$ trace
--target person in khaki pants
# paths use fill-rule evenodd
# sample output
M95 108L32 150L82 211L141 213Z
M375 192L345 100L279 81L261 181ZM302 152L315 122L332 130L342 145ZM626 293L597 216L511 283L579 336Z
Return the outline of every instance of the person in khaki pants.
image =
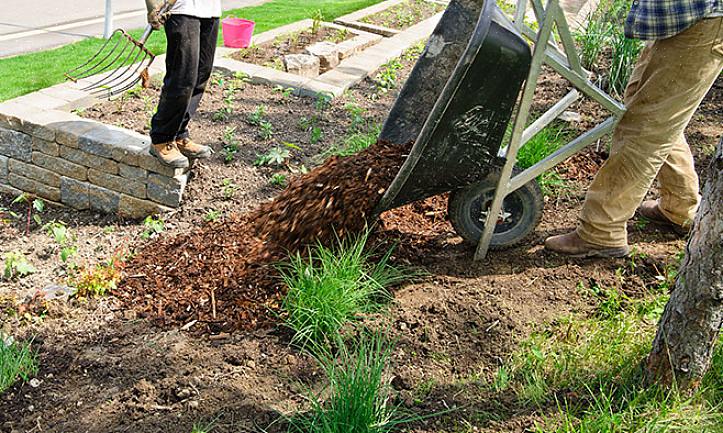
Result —
M692 155L683 133L697 108L723 69L723 0L635 0L626 22L626 36L649 40L635 67L625 92L626 111L614 131L611 154L596 176L587 193L576 231L548 238L545 242L545 249L576 257L620 257L629 254L626 224L638 208L639 213L649 220L669 227L680 234L688 232L699 203L699 186ZM657 175L661 198L641 203Z

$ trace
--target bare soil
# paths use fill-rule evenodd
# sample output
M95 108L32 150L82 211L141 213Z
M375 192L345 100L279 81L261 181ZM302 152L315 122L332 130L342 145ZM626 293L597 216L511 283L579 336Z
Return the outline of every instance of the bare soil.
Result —
M58 247L32 222L26 235L24 221L12 220L0 226L0 252L22 251L40 272L16 281L0 281L0 322L3 329L19 338L32 338L40 356L39 385L18 384L0 396L0 431L87 432L189 432L194 422L215 421L214 432L283 431L283 424L269 425L280 416L305 407L308 389L321 389L320 374L309 358L290 347L288 333L272 323L230 332L203 322L206 332L180 330L183 320L159 321L155 302L162 301L161 314L173 300L172 293L136 293L131 283L122 286L111 296L100 299L34 303L32 310L20 301L46 286L64 282L65 267L57 260ZM555 408L539 408L534 414L507 401L492 400L480 385L535 327L565 315L589 312L597 300L580 286L615 286L634 298L672 261L685 242L653 225L630 224L630 236L638 254L634 267L627 259L574 260L547 253L541 246L544 238L573 228L588 183L605 158L604 141L567 161L556 169L569 187L546 199L545 215L529 243L472 264L470 250L453 231L446 217L446 197L434 197L383 214L375 244L396 247L392 261L424 269L428 275L395 290L389 313L363 318L370 326L388 329L397 342L389 372L396 392L394 402L420 414L453 406L460 409L447 415L410 426L408 432L453 432L463 424L484 432L525 432ZM167 217L166 231L150 241L141 241L142 224L84 212L48 208L41 216L45 221L64 220L77 237L79 259L91 263L106 259L124 244L141 254L151 268L153 253L160 264L169 263L171 254L185 267L184 254L204 240L230 255L239 254L239 246L227 246L228 230L243 230L243 220L231 214L241 214L280 193L267 182L274 173L290 174L302 165L315 166L325 148L341 140L352 122L343 106L350 100L337 100L319 117L325 138L312 145L308 131L297 127L299 117L318 115L313 99L288 97L261 86L248 86L236 96L235 109L227 122L211 122L211 117L222 105L221 87L213 83L193 124L192 137L218 151L211 160L196 166L182 208ZM702 168L723 132L723 79L717 81L686 132ZM85 115L145 132L149 106L154 107L157 90L148 90L135 97L88 110ZM383 121L396 93L377 93L372 82L365 82L350 93L373 121ZM255 167L256 156L287 140L301 146L282 167ZM259 104L265 104L276 134L271 141L260 140L257 128L245 120ZM538 110L551 103L568 88L557 76L547 74L537 101ZM225 164L222 155L224 129L233 125L241 148L233 162ZM576 108L588 123L600 120L604 113L584 100ZM177 288L207 303L211 302L203 287L190 285ZM23 214L25 207L10 204L12 197L1 197L0 205ZM218 223L203 222L208 210L218 210L222 216ZM229 198L223 193L225 178L237 186ZM127 309L128 299L140 299L137 309ZM200 232L215 233L216 238L196 237ZM490 411L499 418L489 420Z
M445 10L445 6L439 3L430 2L425 0L407 0L407 1L361 19L361 22L391 29L398 30L404 30L435 15L436 14Z
M336 43L343 42L352 38L355 36L352 32L339 30L322 26L315 32L309 29L284 35L271 42L253 46L233 53L232 58L241 61L283 70L283 56L291 54L304 54L306 48L316 43L326 41Z

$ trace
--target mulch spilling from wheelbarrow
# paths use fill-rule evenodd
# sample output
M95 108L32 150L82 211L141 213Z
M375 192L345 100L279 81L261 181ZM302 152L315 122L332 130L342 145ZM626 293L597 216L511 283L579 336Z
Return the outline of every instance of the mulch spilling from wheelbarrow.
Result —
M352 157L332 157L321 166L305 175L293 179L287 188L272 201L263 204L249 214L233 216L222 222L209 223L191 232L170 238L161 238L146 245L126 264L123 280L115 294L126 306L164 326L176 326L200 332L215 332L255 328L272 320L278 311L283 297L283 288L274 265L284 258L288 251L298 251L315 242L326 243L364 229L376 205L400 168L411 146L381 142Z

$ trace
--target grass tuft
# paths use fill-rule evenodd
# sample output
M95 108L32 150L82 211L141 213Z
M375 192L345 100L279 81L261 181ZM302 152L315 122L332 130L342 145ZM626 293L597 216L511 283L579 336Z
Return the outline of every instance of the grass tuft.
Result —
M390 405L390 384L385 375L385 370L392 351L392 346L385 337L379 334L363 333L350 349L342 341L338 345L338 352L332 355L327 349L313 355L328 380L328 387L320 393L311 395L311 409L308 413L287 419L290 432L317 433L382 433L392 431L396 425L409 421L399 419L397 407ZM324 399L321 394L329 396Z
M284 323L296 333L292 341L304 348L309 343L322 346L335 339L342 327L358 315L375 311L390 298L387 288L406 279L406 273L388 263L391 251L387 252L380 260L374 263L370 252L365 251L369 232L337 243L336 248L328 248L322 245L310 248L307 255L296 254L291 256L288 263L280 266L281 275L288 288L288 292L282 306L285 316Z
M351 156L356 154L376 143L381 132L381 125L377 124L374 124L365 131L357 132L353 132L346 136L341 145L335 144L325 151L323 155L324 159L333 156L343 156L341 157Z
M5 338L0 338L0 394L12 386L18 379L27 381L38 372L38 361L36 353L31 350L30 343L18 343L13 341L11 337Z

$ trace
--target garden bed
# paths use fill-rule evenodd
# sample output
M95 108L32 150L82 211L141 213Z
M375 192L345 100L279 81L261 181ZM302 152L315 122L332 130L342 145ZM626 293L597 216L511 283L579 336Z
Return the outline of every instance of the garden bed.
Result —
M334 22L350 27L382 35L387 37L395 35L411 27L416 24L443 12L447 6L446 2L431 0L389 0L384 2L339 18Z

